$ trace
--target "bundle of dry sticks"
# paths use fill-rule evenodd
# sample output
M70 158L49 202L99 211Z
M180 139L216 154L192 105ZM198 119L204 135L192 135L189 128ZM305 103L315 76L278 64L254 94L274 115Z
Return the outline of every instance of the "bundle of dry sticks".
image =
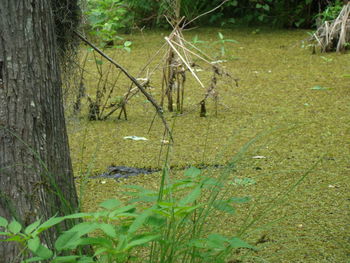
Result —
M313 35L312 38L320 47L322 52L327 52L332 51L341 52L345 50L349 46L350 34L350 21L349 17L350 13L350 4L348 1L343 7L341 11L336 19L332 21L325 21L317 30Z

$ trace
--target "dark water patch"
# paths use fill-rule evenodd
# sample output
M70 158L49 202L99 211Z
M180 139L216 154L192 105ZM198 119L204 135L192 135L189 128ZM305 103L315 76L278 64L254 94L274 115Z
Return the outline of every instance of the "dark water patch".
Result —
M111 178L117 180L130 177L132 176L136 176L142 174L149 174L160 171L160 169L153 169L139 168L124 166L109 166L107 172L96 176L92 176L91 178Z
M126 178L143 174L150 174L161 171L163 169L138 168L134 167L122 166L110 166L109 168L108 166L108 171L99 175L89 177L94 179L103 178L108 178L117 180ZM212 164L208 165L204 164L200 164L195 166L196 167L200 169L219 168L223 168L227 166L220 164ZM185 170L191 167L192 166L179 167L173 166L175 167L170 167L171 170Z

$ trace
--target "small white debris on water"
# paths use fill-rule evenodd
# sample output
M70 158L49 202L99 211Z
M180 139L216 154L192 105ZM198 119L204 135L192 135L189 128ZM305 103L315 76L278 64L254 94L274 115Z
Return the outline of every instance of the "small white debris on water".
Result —
M254 156L251 158L256 159L266 159L266 157L264 156Z
M147 141L148 139L144 137L132 136L125 136L124 139L128 139L138 141L142 140L143 141Z
M330 188L339 188L339 186L337 185L331 185L331 184L327 186Z
M227 62L227 60L219 60L215 61L212 61L211 64L217 64Z
M148 81L150 79L146 78L137 78L138 81Z

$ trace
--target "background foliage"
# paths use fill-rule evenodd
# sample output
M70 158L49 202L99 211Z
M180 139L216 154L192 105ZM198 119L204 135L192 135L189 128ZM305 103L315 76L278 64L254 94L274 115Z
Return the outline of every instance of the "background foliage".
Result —
M201 19L197 20L195 25L215 25L228 26L232 24L245 25L265 25L290 28L300 27L307 28L314 26L316 18L327 19L333 19L339 12L343 3L342 1L316 0L283 0L279 1L267 0L229 0L216 11L209 14ZM169 27L164 17L169 7L167 0L150 1L144 0L88 0L87 8L86 12L90 26L100 34L112 34L119 31L128 32L134 27ZM214 8L220 4L223 0L181 0L181 16L185 16L188 21L197 16Z

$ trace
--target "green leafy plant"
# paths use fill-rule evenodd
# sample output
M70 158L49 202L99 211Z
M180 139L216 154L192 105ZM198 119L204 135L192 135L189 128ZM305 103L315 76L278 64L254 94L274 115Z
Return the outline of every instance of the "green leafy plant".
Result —
M85 14L87 18L88 24L90 28L89 33L97 37L100 41L100 46L112 46L124 48L125 50L130 51L130 41L125 41L125 43L123 38L119 36L121 32L127 32L132 27L133 21L133 13L128 11L128 7L120 0L88 0L87 3L87 8ZM124 44L117 44L121 42Z
M33 254L34 256L22 262L37 262L43 260L50 260L50 262L93 262L95 257L100 262L125 262L129 259L136 257L137 247L148 251L149 262L225 262L235 249L240 248L255 249L237 236L227 237L216 233L208 234L205 230L205 221L214 210L234 215L235 210L232 205L236 202L248 201L250 199L224 198L219 194L224 187L223 178L216 179L202 175L199 169L192 167L185 171L184 178L169 184L164 184L168 179L169 171L164 168L162 184L159 191L153 191L137 186L129 186L127 193L131 198L127 204L123 204L119 200L111 199L100 204L101 211L89 213L79 213L61 217L54 217L42 223L38 220L24 229L15 219L9 223L5 218L0 217L0 227L4 229L0 234L7 237L4 242L18 242L23 247L25 255ZM62 233L57 239L53 249L48 248L40 241L40 233L66 220L79 218L86 221L77 224L70 229ZM75 251L79 251L86 245L94 246L95 255L84 255L71 253ZM210 192L209 199L203 199L203 192Z
M226 54L226 46L225 48L226 43L239 43L235 40L229 39L225 39L224 35L220 32L218 32L218 36L219 40L216 41L212 44L217 45L221 46L220 47L220 53L221 57L224 57Z
M43 223L39 220L27 227L22 232L22 227L18 222L14 220L9 224L6 219L0 217L0 226L6 230L0 234L8 237L3 241L8 242L18 242L24 249L25 256L31 253L35 256L22 262L35 262L43 260L50 260L50 262L95 262L94 258L98 257L100 262L125 262L134 247L143 245L160 236L145 232L141 234L136 234L136 232L143 224L149 214L148 210L140 214L136 213L135 205L121 206L120 202L116 200L107 200L100 205L104 210L99 212L87 213L78 213L63 217L53 217ZM89 220L76 225L67 231L63 232L57 239L53 249L49 249L41 242L39 237L40 233L60 223L64 220L72 219L83 218ZM66 252L77 251L79 247L87 246L85 245L92 245L95 249L95 254L90 256L84 255L73 255L65 256ZM98 235L86 236L95 232L95 233L99 230ZM121 224L115 225L116 221Z
M326 7L324 11L316 15L315 17L316 21L318 19L322 23L326 21L330 21L336 19L342 9L343 5L343 2L339 0L336 0L334 3L330 2L330 4Z
M195 45L198 44L202 44L207 43L207 41L199 40L199 39L198 35L195 35L192 40L191 42Z
M334 61L333 60L332 58L328 58L324 56L320 56L321 59L327 63Z
M265 18L267 15L266 13L270 12L270 7L269 3L257 3L255 7L259 10L260 10L260 15L258 16L258 20L262 22L263 22Z

